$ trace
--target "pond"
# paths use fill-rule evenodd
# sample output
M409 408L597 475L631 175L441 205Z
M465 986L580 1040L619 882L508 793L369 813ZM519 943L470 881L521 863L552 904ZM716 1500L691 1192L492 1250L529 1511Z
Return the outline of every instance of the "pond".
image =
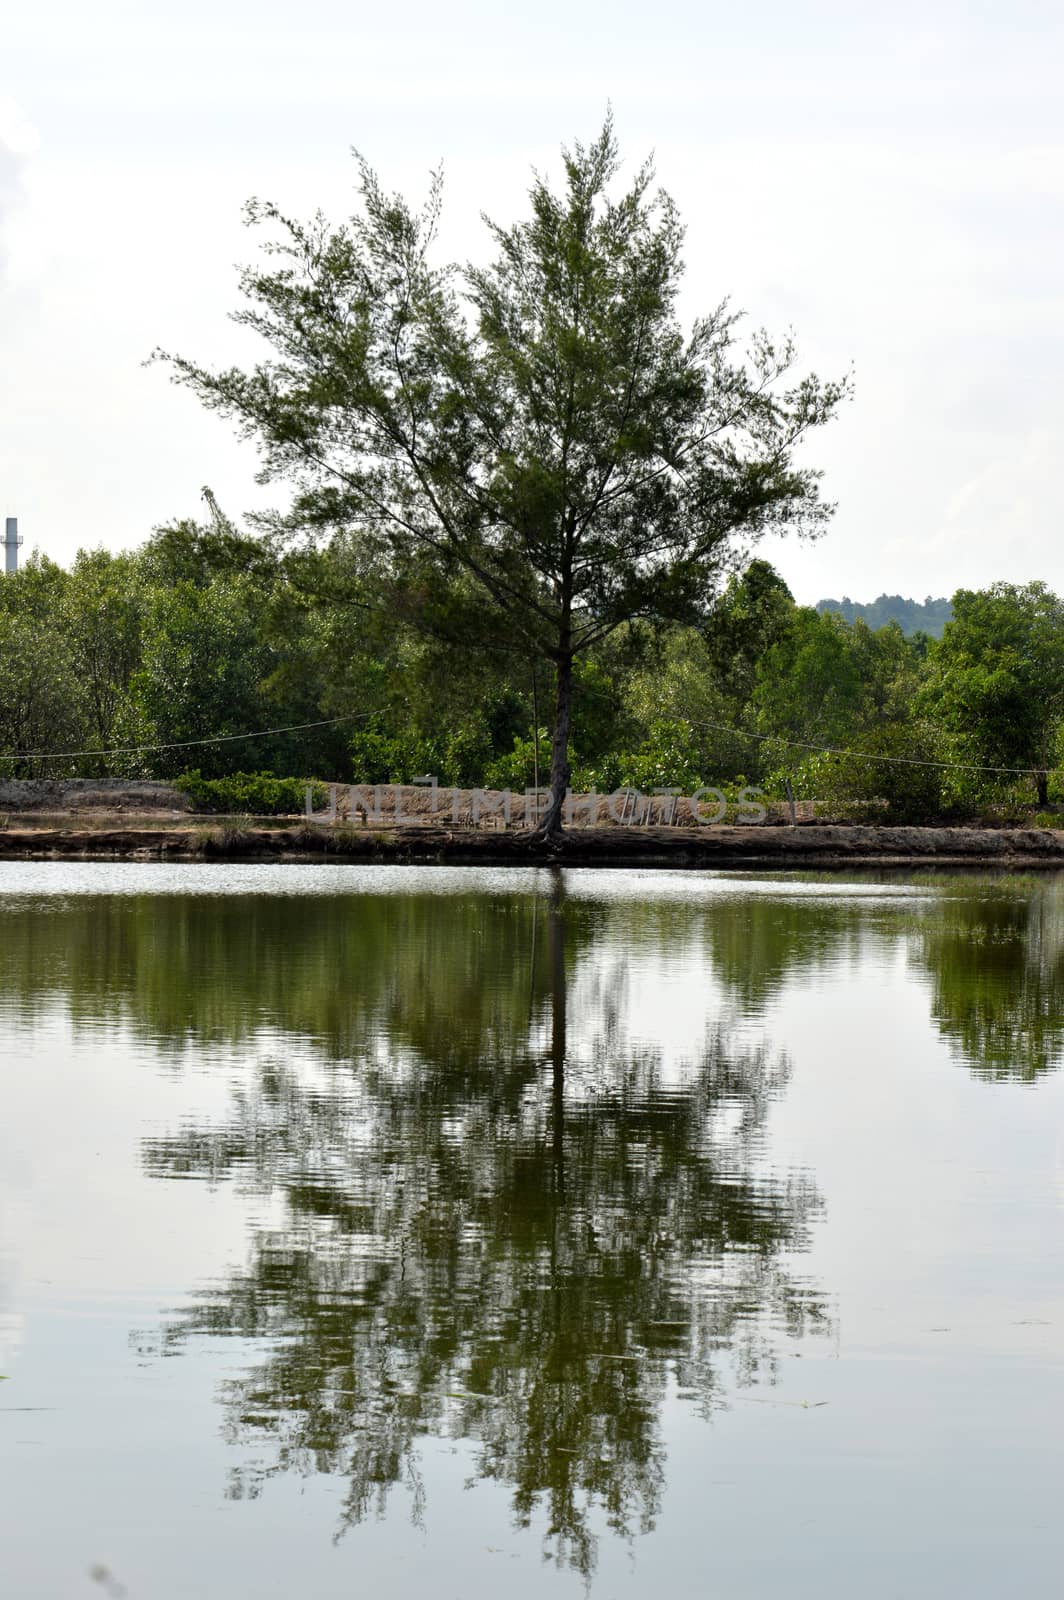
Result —
M777 1597L993 1597L1054 1592L1062 1563L1058 1460L1064 1413L1064 884L1054 878L777 878L704 873L122 864L7 863L0 873L0 1485L3 1591L22 1600L333 1597Z

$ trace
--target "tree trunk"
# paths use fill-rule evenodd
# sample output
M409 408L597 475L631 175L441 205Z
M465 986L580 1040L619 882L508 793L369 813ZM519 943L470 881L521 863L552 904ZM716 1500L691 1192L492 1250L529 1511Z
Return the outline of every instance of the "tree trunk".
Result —
M571 775L568 756L571 716L573 661L572 655L560 655L557 662L555 714L551 753L550 796L548 808L536 832L539 837L556 838L561 836L563 829L563 812Z
M533 758L534 786L538 794L540 784L539 755L539 707L536 663L533 658L532 668L533 737Z
M1048 773L1045 769L1040 769L1035 772L1035 777L1037 789L1037 798L1039 806L1046 807L1048 804Z
M567 1050L567 985L565 941L564 891L560 869L553 868L548 929L550 961L552 1029L551 1038L552 1080L552 1131L555 1204L564 1204L565 1191L564 1137L565 1133L565 1077Z

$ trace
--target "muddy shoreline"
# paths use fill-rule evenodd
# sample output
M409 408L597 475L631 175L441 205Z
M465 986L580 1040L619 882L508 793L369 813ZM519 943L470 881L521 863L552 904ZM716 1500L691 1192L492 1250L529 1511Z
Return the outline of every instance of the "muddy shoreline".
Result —
M526 831L416 826L393 828L289 824L259 825L191 825L187 817L161 827L157 819L107 825L101 817L96 826L32 826L21 819L0 830L0 860L61 859L315 862L395 864L544 865L699 868L731 867L832 868L862 865L880 867L989 867L1001 869L1064 869L1064 830L888 827L819 824L811 826L736 825L699 828L591 827L574 829L556 846L532 840Z

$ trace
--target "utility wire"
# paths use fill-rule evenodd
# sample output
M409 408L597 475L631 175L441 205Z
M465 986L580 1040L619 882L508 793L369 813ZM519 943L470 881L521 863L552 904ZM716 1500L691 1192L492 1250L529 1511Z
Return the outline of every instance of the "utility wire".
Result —
M275 735L335 725L346 721L363 720L379 714L378 710L369 712L346 714L339 717L255 732L211 737L195 740L128 747L114 747L105 749L46 752L41 751L8 753L0 751L0 761L66 759L81 757L148 753L166 750L190 748L269 737Z
M693 725L731 734L741 738L781 744L792 748L883 763L966 771L1029 776L1032 771L1044 769L990 766L884 755L785 739L780 736L753 732L714 722L685 718ZM1058 771L1055 767L1044 770Z
M375 710L254 732L210 737L204 739L135 746L63 751L0 752L0 761L69 759L127 754L147 754L165 750L198 748L230 742L238 742L335 725L344 722L367 719L380 714ZM791 748L882 763L965 771L1028 776L1035 769L984 765L884 755L785 739L778 735L758 733L711 721L685 718L693 725L751 740L781 744Z

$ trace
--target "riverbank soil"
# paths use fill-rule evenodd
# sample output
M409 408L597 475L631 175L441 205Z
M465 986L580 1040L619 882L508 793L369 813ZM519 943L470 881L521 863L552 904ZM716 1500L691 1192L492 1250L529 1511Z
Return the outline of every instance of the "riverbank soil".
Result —
M762 820L698 823L687 798L633 796L631 806L616 797L573 797L571 826L559 842L533 840L534 804L520 795L416 786L337 786L326 818L193 816L188 796L167 784L111 779L94 780L25 780L0 782L0 860L50 858L268 860L526 865L822 868L864 863L879 866L1064 867L1064 829L888 826L816 820L808 803L796 812L797 826L789 824L778 805L768 805Z
M947 867L1064 868L1064 830L888 827L817 824L794 827L775 824L691 827L617 826L575 827L556 842L535 841L528 830L461 826L298 823L289 819L204 819L194 825L188 817L99 816L91 823L83 817L43 815L33 819L9 816L0 833L0 860L61 858L314 861L531 865L815 868L854 865Z

